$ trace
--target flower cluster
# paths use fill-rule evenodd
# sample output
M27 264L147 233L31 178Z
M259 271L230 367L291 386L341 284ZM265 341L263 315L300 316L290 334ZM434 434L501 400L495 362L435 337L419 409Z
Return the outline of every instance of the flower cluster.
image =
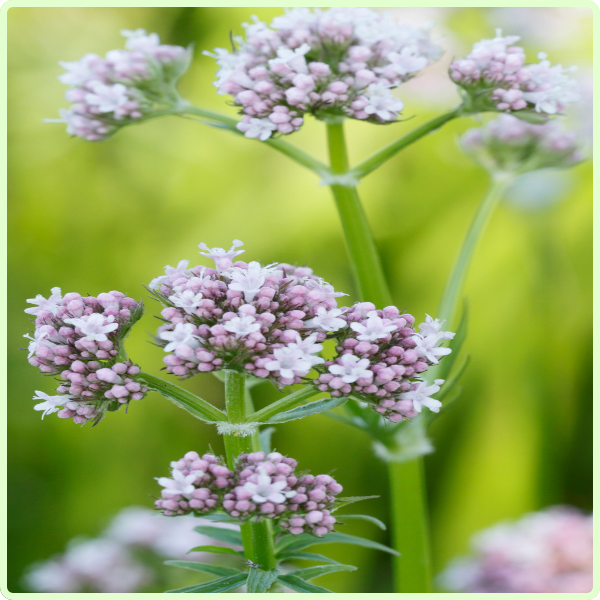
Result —
M235 38L239 47L231 53L219 47L213 53L204 52L216 58L219 68L215 84L220 94L230 94L244 116L238 127L247 137L265 140L275 133L288 134L300 129L306 112L322 119L334 116L349 117L379 123L388 123L397 119L403 107L402 101L395 97L391 90L406 81L439 57L441 49L430 41L428 31L394 22L388 17L366 8L332 8L325 10L294 7L268 25L255 18L252 24L244 24L247 39Z
M441 576L440 582L446 589L457 592L480 593L582 593L591 592L593 585L593 531L591 515L585 515L570 507L552 507L543 511L527 515L515 523L500 524L478 534L473 541L474 558L455 561Z
M155 580L157 564L164 558L209 562L214 559L214 555L203 552L187 553L192 548L199 545L221 545L219 541L195 532L194 527L199 524L208 523L212 526L230 529L240 529L236 524L201 521L191 516L178 519L169 519L147 508L132 506L124 509L115 516L105 531L97 538L72 540L65 552L30 567L24 577L24 586L34 592L70 593L75 592L104 592L119 593L147 591L146 586Z
M44 415L57 412L59 418L72 418L75 423L98 422L107 410L114 411L131 401L142 399L148 390L137 378L141 369L129 361L119 359L119 352L122 348L122 341L133 325L143 314L143 305L117 291L84 297L77 293L69 293L62 296L60 288L52 288L49 299L39 295L27 301L35 307L24 309L27 314L35 315L35 328L33 336L27 334L23 337L30 339L28 360L30 364L39 368L43 374L59 377L58 396L50 396L38 390L34 399L43 400L34 407Z
M449 69L450 78L466 92L476 110L517 111L528 109L546 115L551 115L562 112L567 105L579 99L576 82L567 75L575 68L564 69L560 64L552 66L542 51L538 55L539 63L527 64L524 51L521 47L513 45L521 38L517 36L502 36L502 31L498 30L495 38L482 40L474 44L472 51L464 58L452 62Z
M121 127L149 115L157 108L174 105L180 101L175 86L178 79L188 69L192 51L179 46L161 45L157 33L147 34L144 29L134 31L124 30L120 33L126 38L125 50L110 50L104 58L94 54L87 54L76 62L59 62L65 73L59 76L59 80L70 87L66 94L66 99L73 104L69 109L61 109L59 122L67 123L67 133L92 141L105 140Z
M161 313L164 323L158 330L157 341L169 354L164 358L168 371L181 377L188 377L197 373L223 369L243 371L256 377L269 379L279 386L302 382L313 366L324 361L315 354L322 349L320 343L338 320L343 311L337 308L336 298L342 295L304 266L299 268L285 264L262 266L257 262L232 262L244 251L236 249L243 244L236 239L229 251L200 244L202 254L215 261L215 268L200 266L188 269L189 261L181 261L177 267L166 266L165 275L154 279L149 287L165 307Z
M468 130L461 138L461 145L464 151L490 172L507 171L522 173L548 167L570 167L584 159L575 131L566 131L556 120L540 125L528 123L511 115L502 114L482 127Z
M342 491L342 487L330 475L295 475L297 462L276 452L265 455L263 451L239 456L232 471L225 467L220 459L208 453L201 457L195 452L188 452L182 460L171 462L172 478L157 478L158 483L163 487L162 496L154 505L168 516L188 514L208 514L219 509L242 521L260 517L277 520L279 525L293 534L308 533L320 537L332 530L336 520L331 514L336 504L335 496Z
M438 391L444 380L437 380L430 386L418 377L452 350L438 345L442 340L452 339L455 334L442 331L443 322L428 316L417 333L413 326L415 318L408 314L403 314L393 305L377 311L371 302L355 304L345 316L346 323L344 328L336 334L338 338L337 357L319 367L320 374L315 383L320 391L327 391L333 396L352 395L367 401L375 411L393 422L416 416L424 406L435 412L439 411L441 402L429 397Z

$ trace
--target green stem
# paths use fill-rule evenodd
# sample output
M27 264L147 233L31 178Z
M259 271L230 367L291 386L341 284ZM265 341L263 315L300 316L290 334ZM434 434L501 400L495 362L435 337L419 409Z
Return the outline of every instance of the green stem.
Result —
M364 161L351 170L351 174L359 180L367 175L379 167L406 147L428 134L438 129L446 123L464 113L462 105L455 109L434 118L394 141L375 153Z
M287 396L248 416L247 421L257 423L266 421L272 417L301 403L305 400L320 393L320 392L311 385L310 385L294 392Z
M332 191L342 224L355 279L361 299L370 301L380 308L391 304L391 298L373 235L355 186L346 184L333 183L330 187ZM328 122L327 127L331 172L340 179L348 173L348 160L343 128L343 122Z
M402 463L389 462L391 502L391 521L393 546L402 556L395 558L395 592L431 592L430 552L428 534L426 499L424 487L422 457ZM386 281L373 236L355 186L332 183L331 187L341 219L361 300L371 301L380 308L391 304L391 295ZM341 180L349 174L346 148L342 122L332 122L327 125L331 171Z
M274 544L271 520L262 520L258 522L246 522L241 527L242 539L246 558L259 565L262 570L268 571L276 568L276 562L274 556ZM247 398L245 392L245 375L231 371L225 371L225 400L228 419L232 423L244 423L246 416ZM233 468L236 459L240 454L253 452L259 449L258 434L244 437L234 434L224 434L224 440L228 464L229 468Z
M452 269L441 300L437 315L439 319L448 321L446 326L450 326L458 303L463 285L477 244L483 233L493 211L510 180L510 175L503 174L493 176L487 192L479 205L470 225Z

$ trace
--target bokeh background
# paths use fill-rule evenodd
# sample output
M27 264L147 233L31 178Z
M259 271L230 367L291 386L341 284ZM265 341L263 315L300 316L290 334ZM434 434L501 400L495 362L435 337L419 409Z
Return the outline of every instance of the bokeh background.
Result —
M63 126L41 123L65 105L57 62L122 47L121 28L156 30L165 44L196 44L194 63L180 85L185 97L197 104L234 115L234 109L211 87L216 65L201 50L228 46L229 32L240 33L253 13L268 21L282 10L269 8L9 8L9 40L9 430L9 591L23 591L21 577L27 565L61 551L72 536L97 534L113 515L130 504L150 506L158 489L153 477L167 474L168 463L190 450L223 450L215 430L155 394L104 420L97 428L81 428L50 415L42 423L30 400L35 390L52 391L53 383L27 364L22 335L29 330L25 300L54 287L91 294L117 289L137 298L146 295L142 285L181 259L198 260L197 243L228 247L234 237L244 240L247 260L305 263L356 301L340 226L328 189L312 175L262 144L182 119L167 118L124 129L108 142L92 143L67 137ZM566 173L541 173L520 182L494 216L472 266L466 289L472 315L466 351L471 357L460 400L434 424L431 434L437 451L426 459L435 571L466 550L474 531L550 504L565 503L591 510L591 354L591 215L592 173L589 161ZM434 314L451 264L487 182L487 176L457 150L456 137L477 122L465 119L453 122L393 159L361 184L360 192L377 238L396 304L417 316ZM449 61L498 28L520 35L531 60L543 49L553 63L578 64L584 99L570 119L588 145L591 134L592 9L574 8L404 9L393 10L412 25L433 21L433 35L446 50L443 60L400 89L410 121L385 127L353 122L347 126L353 162L456 103L459 98L444 73ZM314 472L334 472L349 495L380 494L380 498L361 505L361 510L387 521L388 496L384 466L373 454L367 437L321 415L277 427L273 445ZM391 575L388 555L352 546L324 546L326 553L361 570L324 577L317 582L337 592L390 592ZM128 341L128 353L149 372L158 374L163 357L147 340L156 327L154 303L147 301L147 313ZM290 140L325 160L324 127L310 119ZM221 383L210 374L189 380L185 386L219 406L223 403ZM343 530L387 542L387 533L355 520ZM259 405L276 397L269 383L260 385L254 394Z

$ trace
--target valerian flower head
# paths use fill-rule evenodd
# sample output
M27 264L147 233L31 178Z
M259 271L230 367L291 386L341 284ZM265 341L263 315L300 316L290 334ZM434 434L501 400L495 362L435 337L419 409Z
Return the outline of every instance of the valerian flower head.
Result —
M36 317L34 335L24 335L30 340L28 361L43 373L59 378L58 396L50 396L37 390L34 400L44 400L33 408L42 412L42 417L57 412L59 418L72 418L75 423L98 422L107 411L114 411L131 401L142 399L148 390L138 379L139 367L119 357L124 339L133 325L143 315L143 305L117 291L84 297L76 293L68 293L63 297L59 288L52 288L50 298L46 299L39 295L27 301L35 306L24 311Z
M526 515L516 522L498 524L477 534L472 541L472 557L456 560L440 575L439 584L446 589L453 592L482 593L589 593L593 586L593 527L592 516L584 514L570 506L555 506L536 513Z
M322 350L321 342L326 339L327 333L346 325L336 300L341 294L320 278L314 276L309 268L278 264L262 266L257 262L233 262L244 250L238 250L242 243L235 239L231 249L212 248L200 243L201 254L215 261L215 268L200 266L188 269L188 263L182 261L178 270L167 266L166 274L153 280L152 288L156 296L165 307L161 314L164 324L159 328L157 340L168 354L164 359L168 371L181 377L189 377L197 373L231 368L261 378L268 378L279 386L301 383L315 365L324 361L316 354Z
M416 28L393 21L390 17L366 8L335 8L325 9L291 8L267 25L254 17L252 24L245 23L246 36L233 38L238 47L231 53L221 48L206 54L215 58L219 67L215 84L219 94L231 94L243 117L237 128L247 137L264 140L275 134L290 134L302 126L306 113L321 119L348 117L378 123L389 123L397 120L403 107L403 102L394 96L392 90L415 75L440 56L441 49L431 42L426 28Z
M135 31L125 30L121 32L126 39L126 50L110 50L104 58L93 54L87 54L78 61L58 63L65 71L58 79L69 87L65 95L67 100L72 103L71 107L60 111L60 119L46 121L66 123L69 134L92 141L104 140L114 134L121 127L152 116L156 110L171 107L180 103L181 99L176 89L177 81L188 68L191 58L191 49L178 46L161 45L157 34L140 29Z
M582 161L584 157L577 135L572 131L565 130L557 120L541 124L531 124L510 115L501 115L482 127L468 130L460 140L461 147L471 158L491 173L512 172L517 174L550 167L568 168Z
M527 64L524 51L521 47L513 45L521 39L517 36L502 36L501 30L497 30L495 38L482 40L474 44L472 51L464 58L453 61L449 68L450 78L463 90L466 103L475 112L489 111L537 113L543 117L560 113L570 104L580 99L576 82L567 74L576 68L565 69L560 65L551 65L544 52L538 54L539 63Z

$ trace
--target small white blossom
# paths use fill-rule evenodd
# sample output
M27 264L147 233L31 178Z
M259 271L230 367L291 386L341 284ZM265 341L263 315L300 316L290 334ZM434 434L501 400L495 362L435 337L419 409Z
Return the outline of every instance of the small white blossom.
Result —
M439 412L442 405L441 401L428 397L440 391L440 387L445 381L441 379L436 379L433 385L427 386L426 382L422 381L417 384L416 388L410 391L400 394L399 397L402 400L412 400L413 404L415 410L420 413L423 406L427 407L433 412Z
M189 260L181 260L176 267L172 267L168 264L165 268L165 275L154 278L150 283L148 287L152 290L158 289L164 283L169 283L170 277L178 273L182 275L187 277L188 273Z
M226 330L236 335L236 337L243 337L260 330L260 325L252 315L245 315L241 317L235 317L223 324Z
M367 359L360 359L356 355L350 354L346 354L341 357L341 364L334 364L329 367L329 371L333 374L341 378L344 383L354 383L360 378L372 378L373 374L368 368L370 361Z
M451 353L451 349L444 347L437 347L439 340L438 335L436 334L423 337L418 334L411 336L411 338L417 345L413 348L418 354L419 357L424 357L432 363L437 365L439 357L447 355Z
M276 504L280 504L284 502L286 498L292 498L298 493L294 491L281 492L287 485L287 480L273 481L263 468L258 467L258 483L246 482L242 488L253 494L252 501L258 504L264 503L268 501Z
M258 118L253 118L247 123L241 122L236 125L237 129L244 133L245 137L253 139L257 139L264 141L271 137L272 134L278 127L267 118L260 119Z
M87 340L94 341L107 341L107 334L113 332L118 328L118 323L114 323L114 316L110 315L107 317L98 313L93 314L79 318L66 318L65 322L78 327L82 334Z
M51 348L57 345L44 338L48 337L48 332L43 332L36 328L33 338L30 334L26 334L22 336L30 340L28 347L28 358L30 358L36 353L38 346L47 346Z
M205 252L200 252L200 254L215 261L217 270L225 270L231 266L234 258L246 251L244 250L236 250L236 248L243 246L243 242L237 239L232 241L232 246L227 252L225 249L217 247L209 248L206 243L202 242L197 246Z
M120 33L126 40L125 47L129 50L133 51L150 52L160 45L160 39L157 33L148 34L144 29L131 30L123 29Z
M339 318L345 311L342 309L335 308L329 311L323 307L319 307L317 311L317 315L311 319L305 322L305 327L319 329L326 332L333 332L340 329L346 325L346 320Z
M98 81L92 81L90 85L92 92L85 95L85 99L88 104L93 106L97 106L99 112L104 113L113 112L120 107L130 101L130 99L127 94L127 87L122 84L106 85Z
M428 65L428 58L420 54L419 49L415 46L408 46L403 48L400 53L396 52L391 52L387 57L391 64L391 68L401 76L404 76L423 69Z
M25 313L36 315L41 311L48 311L55 315L62 299L61 288L57 287L51 288L51 295L47 300L39 294L33 299L27 299L27 303L38 305L38 306L30 308L24 310Z
M182 495L189 499L191 496L195 488L193 484L197 477L195 473L192 473L186 476L179 470L176 469L172 471L173 480L166 477L156 478L158 484L165 488L162 492L163 495L170 496L175 496Z
M199 343L197 337L194 333L196 329L192 323L177 323L173 331L165 331L160 333L159 336L161 339L169 342L164 348L164 352L172 352L183 344L193 348L199 347Z
M297 337L296 342L289 343L287 347L293 350L298 350L302 352L312 365L323 363L324 359L319 356L314 355L323 350L323 345L315 343L317 339L317 334L313 333L304 340L301 339L300 335L296 332Z
M201 292L195 294L190 290L186 290L180 293L169 296L169 301L173 303L176 307L181 308L188 314L195 314L197 308L198 308L203 297Z
M64 404L69 401L70 398L75 397L70 395L52 396L40 391L36 391L33 400L40 400L44 401L34 406L34 410L38 411L42 411L42 420L47 414L51 414L59 411Z
M306 43L293 50L288 48L279 48L277 51L277 58L271 59L268 62L270 68L272 69L281 64L298 73L304 74L308 73L308 69L305 56L310 50L310 46Z
M316 290L322 293L325 299L336 298L338 297L347 296L348 294L341 292L336 292L332 285L328 283L322 278L316 279L308 278L301 284L310 290Z
M392 121L397 118L404 107L403 101L395 97L389 88L382 84L378 83L369 85L365 99L369 103L363 108L364 112L370 115L375 115L384 121Z
M279 371L282 378L292 379L296 376L304 376L310 371L312 364L304 352L296 348L286 347L275 349L274 352L275 360L270 361L265 364L265 368L270 371Z
M364 341L373 342L379 339L384 338L397 329L397 325L390 324L389 320L385 320L378 316L376 311L370 311L367 315L367 319L366 324L354 323L350 324L351 328L358 333L357 340Z
M258 261L253 261L248 264L247 269L232 267L229 272L232 281L229 285L229 289L237 291L243 291L245 302L252 302L262 286L264 285L265 279L272 271L272 264L262 268Z
M426 314L426 322L419 324L420 334L422 336L437 336L438 340L445 339L452 339L455 337L455 333L450 332L440 331L445 322L438 319L434 319L430 316Z

